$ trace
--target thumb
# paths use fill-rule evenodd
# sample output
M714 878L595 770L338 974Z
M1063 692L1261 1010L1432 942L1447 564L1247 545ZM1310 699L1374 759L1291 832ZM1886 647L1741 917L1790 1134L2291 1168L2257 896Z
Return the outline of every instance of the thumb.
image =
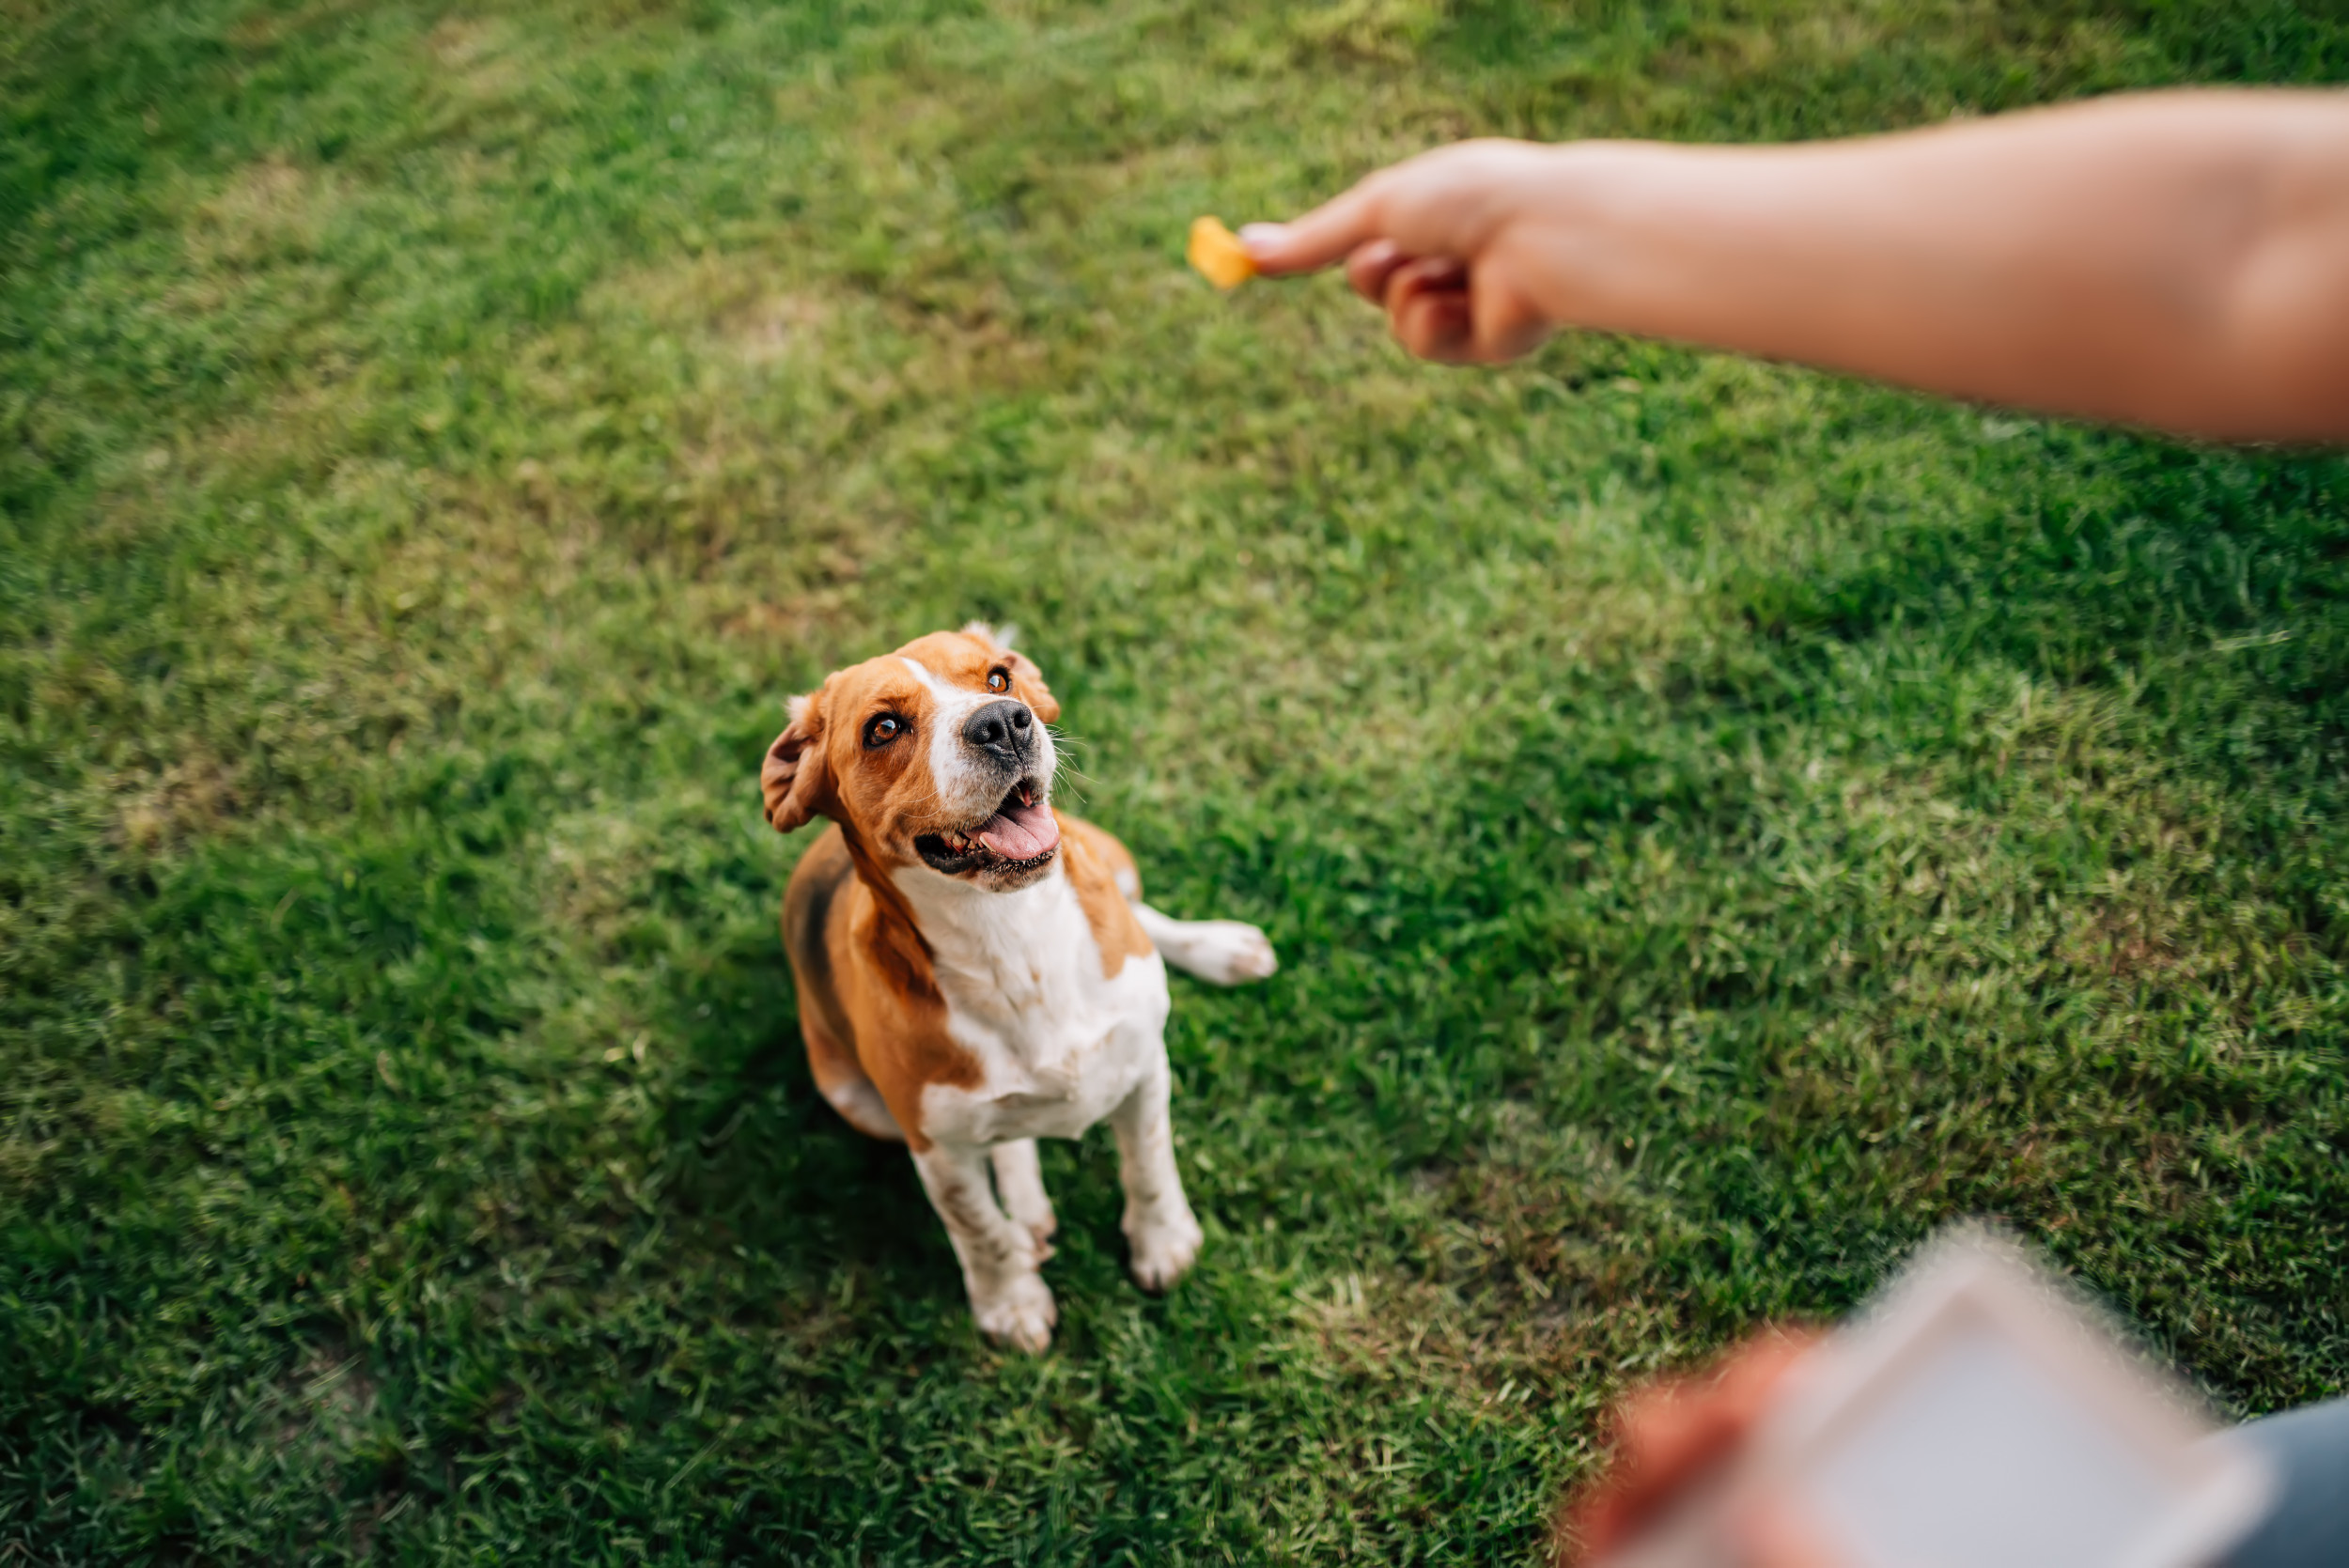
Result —
M1378 199L1372 180L1365 180L1330 201L1287 223L1253 223L1239 229L1237 237L1263 274L1274 276L1317 271L1340 262L1360 245L1379 235Z

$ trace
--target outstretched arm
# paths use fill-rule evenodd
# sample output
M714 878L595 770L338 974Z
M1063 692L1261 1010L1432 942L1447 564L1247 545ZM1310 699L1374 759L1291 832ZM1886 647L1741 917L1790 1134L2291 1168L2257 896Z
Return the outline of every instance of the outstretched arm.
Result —
M1357 291L1384 307L1406 348L1427 358L1490 361L1515 357L1561 325L1626 332L1814 365L1961 396L2229 440L2349 440L2349 93L2192 91L2123 98L1857 140L1752 148L1620 143L1464 142L1390 167L1292 224L1250 225L1241 238L1267 274L1346 265Z

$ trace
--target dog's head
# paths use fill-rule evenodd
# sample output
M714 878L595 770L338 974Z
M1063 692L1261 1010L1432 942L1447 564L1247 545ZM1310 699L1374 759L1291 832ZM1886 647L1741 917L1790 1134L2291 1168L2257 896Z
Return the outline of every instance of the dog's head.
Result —
M1058 852L1059 830L1049 805L1056 757L1048 725L1060 711L1034 665L1011 648L1009 635L974 622L958 632L940 632L829 675L817 691L790 700L790 724L769 750L761 774L767 819L779 831L790 832L817 815L838 821L884 872L917 863L947 877L1002 892L1026 885L1043 876Z

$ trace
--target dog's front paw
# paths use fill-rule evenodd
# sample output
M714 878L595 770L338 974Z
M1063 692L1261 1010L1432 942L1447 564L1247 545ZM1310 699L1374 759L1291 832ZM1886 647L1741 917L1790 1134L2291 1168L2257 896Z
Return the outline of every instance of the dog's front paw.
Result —
M1039 1353L1050 1347L1052 1329L1057 1321L1057 1308L1049 1287L1034 1273L1014 1275L984 1297L974 1288L971 1294L972 1310L979 1328L989 1338L1026 1352Z
M1057 1217L1040 1184L1032 1179L1022 1182L999 1180L1003 1206L1013 1221L1026 1231L1034 1243L1033 1263L1039 1265L1053 1255L1050 1238L1057 1233Z
M1240 921L1194 922L1190 935L1188 969L1198 977L1220 986L1235 986L1267 978L1276 971L1279 963L1274 948L1262 929Z
M1131 1275L1140 1286L1154 1294L1164 1292L1190 1268L1204 1239L1201 1228L1186 1207L1171 1215L1128 1227Z

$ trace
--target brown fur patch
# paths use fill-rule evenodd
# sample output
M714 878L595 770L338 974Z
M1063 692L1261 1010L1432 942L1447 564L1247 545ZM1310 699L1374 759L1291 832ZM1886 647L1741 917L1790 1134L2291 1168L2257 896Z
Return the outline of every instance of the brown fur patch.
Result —
M972 1088L983 1081L981 1064L949 1036L945 1003L936 988L926 945L903 913L873 897L871 886L860 875L851 891L842 934L833 946L834 960L856 964L856 983L845 987L844 1000L851 1032L849 1046L916 1153L931 1144L922 1126L922 1092L932 1083Z
M1128 957L1146 956L1154 950L1115 880L1118 864L1132 868L1131 857L1114 837L1089 823L1055 812L1062 831L1063 865L1082 907L1101 955L1104 978L1115 978Z
M856 874L843 836L835 827L819 835L796 866L785 894L782 921L784 944L793 971L801 1027L819 1089L829 1093L849 1073L863 1077L848 1043L849 1026L838 986L840 975L834 965L830 932L847 914Z
M784 903L784 938L795 977L801 1031L819 1088L829 1090L853 1072L869 1079L917 1153L930 1146L920 1124L922 1091L932 1082L971 1088L981 1080L981 1067L947 1033L945 1004L937 988L929 953L899 892L845 829L835 826L824 833L795 868Z

